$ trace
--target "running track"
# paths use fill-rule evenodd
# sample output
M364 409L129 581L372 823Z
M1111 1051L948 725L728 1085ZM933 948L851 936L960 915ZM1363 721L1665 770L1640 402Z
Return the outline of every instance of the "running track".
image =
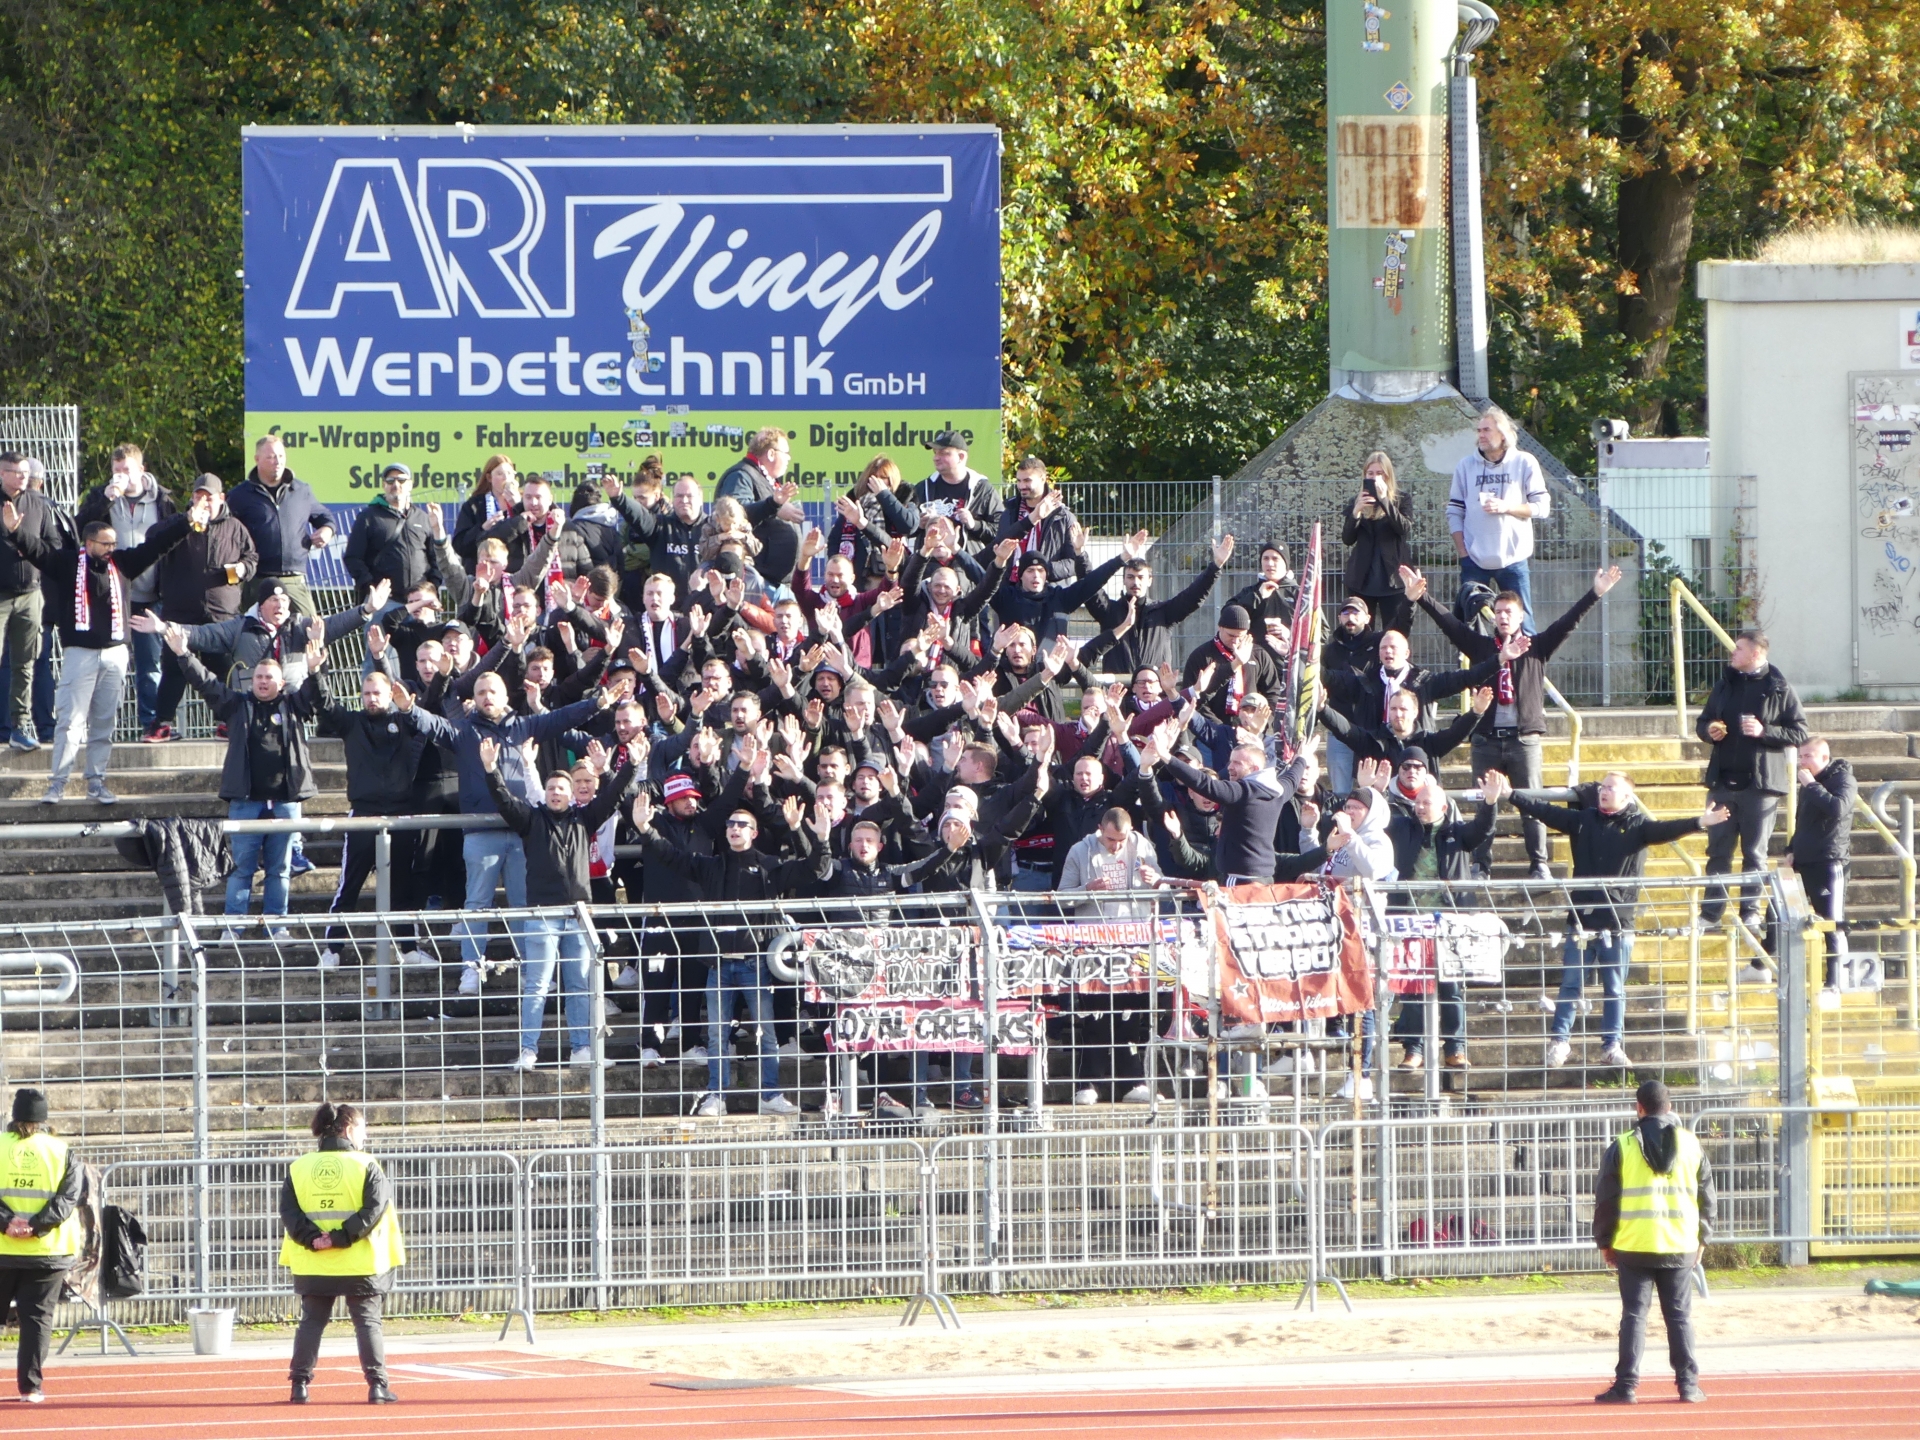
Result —
M101 1435L130 1440L348 1440L358 1437L527 1437L546 1431L557 1437L658 1437L662 1440L879 1440L883 1437L1093 1437L1202 1435L1267 1440L1373 1440L1377 1437L1441 1436L1451 1440L1569 1440L1670 1435L1748 1440L1782 1437L1915 1435L1920 1432L1920 1371L1709 1378L1709 1404L1682 1407L1664 1377L1644 1387L1642 1404L1630 1409L1596 1408L1590 1398L1604 1381L1529 1380L1490 1385L1396 1384L1335 1398L1311 1386L1152 1394L1100 1387L1079 1395L871 1398L824 1386L689 1390L659 1383L664 1377L572 1359L482 1352L394 1357L392 1382L403 1404L369 1408L357 1367L349 1360L323 1359L308 1408L287 1406L284 1361L232 1359L116 1365L56 1364L48 1370L49 1405L5 1409L4 1435L14 1437Z

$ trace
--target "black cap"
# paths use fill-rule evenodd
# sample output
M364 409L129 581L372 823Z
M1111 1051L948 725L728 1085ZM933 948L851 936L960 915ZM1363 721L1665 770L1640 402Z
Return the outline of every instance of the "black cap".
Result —
M1256 558L1270 551L1279 554L1284 558L1284 549L1278 542L1272 539L1266 539L1259 547Z
M1370 614L1370 607L1364 598L1356 595L1349 595L1342 602L1339 608L1341 614L1351 609L1363 614Z
M1424 750L1417 746L1409 746L1402 750L1396 769L1410 763L1417 763L1431 771L1432 766Z
M39 1090L24 1088L15 1092L12 1107L12 1121L20 1123L47 1123L50 1113L47 1097Z
M1019 568L1021 572L1036 567L1050 571L1051 563L1045 556L1037 552L1030 552L1022 558Z
M1220 613L1219 628L1245 631L1250 629L1251 622L1248 611L1240 604L1227 604Z
M289 593L283 585L273 584L263 594L261 599L271 598L277 596L284 598L289 598Z
M730 577L742 575L745 571L740 556L731 551L723 551L715 556L711 568L719 573Z
M928 449L953 448L965 451L969 448L969 441L966 435L959 430L947 429L936 433L928 443Z
M457 633L466 635L471 639L475 633L466 624L457 620L450 620L440 627L440 636L443 640L449 634Z

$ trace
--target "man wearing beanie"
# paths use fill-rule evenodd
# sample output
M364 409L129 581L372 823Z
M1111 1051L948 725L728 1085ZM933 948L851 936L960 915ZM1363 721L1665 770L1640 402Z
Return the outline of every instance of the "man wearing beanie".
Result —
M18 1307L20 1333L16 1379L23 1402L43 1402L42 1375L52 1331L52 1317L64 1275L80 1254L84 1237L77 1210L81 1192L81 1168L72 1162L66 1142L50 1133L48 1098L40 1091L25 1088L14 1093L11 1122L0 1136L0 1317L11 1304Z
M1242 605L1230 603L1221 612L1216 635L1190 653L1184 665L1183 686L1193 692L1199 709L1216 720L1237 723L1240 701L1248 692L1257 691L1265 695L1278 714L1282 703L1284 684L1277 657L1268 647L1255 644L1249 632L1251 621L1247 610Z

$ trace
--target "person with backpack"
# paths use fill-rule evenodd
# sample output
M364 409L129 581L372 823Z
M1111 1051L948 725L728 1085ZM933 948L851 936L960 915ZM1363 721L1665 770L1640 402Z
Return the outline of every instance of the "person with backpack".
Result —
M45 1400L42 1378L63 1278L82 1252L83 1232L78 1209L82 1192L82 1169L65 1141L51 1133L47 1096L35 1089L21 1089L14 1094L10 1124L0 1135L0 1319L11 1305L18 1307L20 1332L16 1366L18 1392L25 1403L38 1404Z
M405 1244L395 1209L393 1185L378 1161L366 1151L367 1123L354 1105L323 1102L315 1111L310 1127L320 1146L292 1162L280 1190L278 1209L283 1234L278 1262L292 1272L301 1310L290 1368L291 1404L307 1405L321 1341L336 1299L344 1299L353 1325L370 1404L392 1404L398 1399L388 1386L382 1322L383 1297L392 1289L393 1272L406 1263Z

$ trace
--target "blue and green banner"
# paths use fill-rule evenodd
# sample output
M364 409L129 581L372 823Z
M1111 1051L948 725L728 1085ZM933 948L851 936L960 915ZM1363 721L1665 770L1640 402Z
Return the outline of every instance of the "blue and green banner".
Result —
M973 468L1000 476L999 142L991 127L670 127L248 128L243 135L248 440L279 433L293 468L329 503L353 505L377 494L379 468L399 459L417 475L416 500L457 501L490 454L509 454L522 474L551 470L577 480L597 463L630 475L644 455L658 451L669 471L709 480L739 457L745 437L769 424L789 431L796 477L814 499L851 481L875 454L891 454L910 477L929 472L928 438L948 427L969 433Z

